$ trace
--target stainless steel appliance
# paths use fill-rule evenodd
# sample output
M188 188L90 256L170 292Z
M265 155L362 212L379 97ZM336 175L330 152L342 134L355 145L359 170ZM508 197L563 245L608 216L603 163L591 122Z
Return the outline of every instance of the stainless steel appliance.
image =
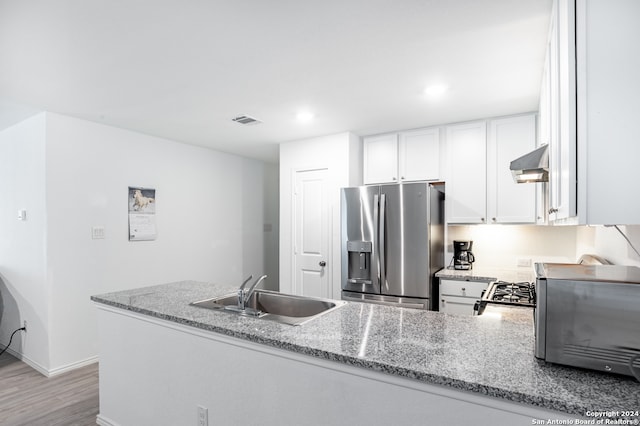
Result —
M342 299L347 300L371 302L423 309L437 309L437 303L433 303L437 298L434 274L444 266L444 183L413 182L399 184L345 188L341 189Z
M514 160L510 164L510 169L515 182L520 183L549 182L549 148L546 144Z
M633 376L640 380L640 267L613 265L602 265L535 263L537 300L535 311L535 356L550 362Z
M473 241L457 241L453 241L454 252L453 261L454 265L454 269L459 270L468 270L472 269L472 265L475 260L475 258L471 250L473 245Z
M524 282L514 282L496 281L490 283L486 290L482 294L481 298L474 306L474 314L481 315L488 304L528 307L535 307L536 301L536 295L534 283Z

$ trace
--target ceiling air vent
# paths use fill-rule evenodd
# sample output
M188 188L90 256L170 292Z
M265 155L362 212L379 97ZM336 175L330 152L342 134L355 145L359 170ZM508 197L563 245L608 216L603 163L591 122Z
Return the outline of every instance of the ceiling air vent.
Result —
M245 125L253 125L262 123L261 121L257 119L247 115L241 115L232 119L232 121Z

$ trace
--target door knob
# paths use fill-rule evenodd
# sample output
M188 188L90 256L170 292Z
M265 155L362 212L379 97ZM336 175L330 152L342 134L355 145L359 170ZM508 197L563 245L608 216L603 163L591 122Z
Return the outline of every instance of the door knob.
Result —
M324 267L326 266L326 262L324 261L320 261L319 264L320 267Z

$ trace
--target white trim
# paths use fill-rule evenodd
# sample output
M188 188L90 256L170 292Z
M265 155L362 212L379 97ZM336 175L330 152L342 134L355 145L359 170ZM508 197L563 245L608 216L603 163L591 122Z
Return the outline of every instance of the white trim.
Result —
M118 423L114 422L106 417L100 414L98 414L96 418L96 424L100 426L120 426Z
M25 363L41 374L47 377L50 377L50 373L48 369L21 353L14 350L8 347L6 352L10 354L21 361Z
M19 360L25 363L44 376L49 378L98 362L98 356L94 356L75 362L51 369L47 368L23 354L10 348L7 348L6 352L10 354Z
M587 15L586 11L587 5L585 0L577 0L574 8L575 20L575 55L576 61L575 68L576 114L575 118L576 130L576 142L577 150L576 157L577 165L576 178L579 183L577 186L577 215L579 224L586 224L590 223L587 207L587 196L589 184L587 170L588 148L588 139L587 116L588 112L587 73L587 48L586 44L587 32L586 27Z
M48 377L52 377L63 373L83 367L89 365L99 362L99 358L97 355L85 359L51 369L49 373Z

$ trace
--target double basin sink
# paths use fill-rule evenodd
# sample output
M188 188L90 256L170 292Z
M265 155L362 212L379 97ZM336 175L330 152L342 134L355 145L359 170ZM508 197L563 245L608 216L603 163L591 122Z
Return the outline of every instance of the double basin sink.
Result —
M192 306L222 311L269 320L291 325L301 325L346 304L346 302L328 299L292 295L266 290L255 290L245 304L245 309L240 309L238 305L238 295L235 293L215 298L207 299L191 303Z

